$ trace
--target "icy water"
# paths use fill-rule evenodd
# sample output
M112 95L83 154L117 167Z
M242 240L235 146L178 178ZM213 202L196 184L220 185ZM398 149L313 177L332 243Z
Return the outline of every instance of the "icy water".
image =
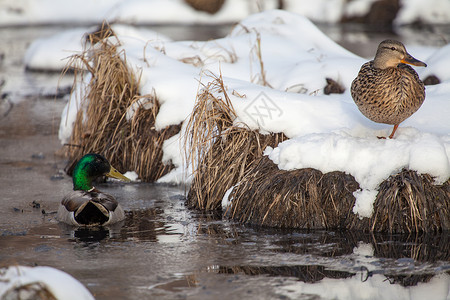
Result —
M115 227L94 230L76 229L58 224L54 213L64 193L71 189L71 179L62 172L66 162L59 154L61 147L57 135L60 113L66 102L65 97L55 97L59 74L44 74L24 71L22 59L26 47L33 39L58 32L62 28L48 27L0 28L0 34L5 42L0 45L0 82L4 81L0 102L0 267L12 265L51 266L67 272L83 283L97 299L362 299L449 299L450 269L450 238L448 233L433 235L376 235L354 232L279 230L245 226L224 220L217 216L187 209L184 204L185 189L181 187L152 184L136 184L108 183L97 187L116 196L128 212L125 221ZM182 31L175 27L157 27L156 29L175 38L205 39L223 35L228 31L222 28ZM365 34L360 32L345 34L330 28L328 34L341 41L350 48L355 47L355 38ZM369 56L378 37L359 50L360 54ZM60 82L63 89L70 85L70 77ZM438 45L442 40L429 38L428 44Z

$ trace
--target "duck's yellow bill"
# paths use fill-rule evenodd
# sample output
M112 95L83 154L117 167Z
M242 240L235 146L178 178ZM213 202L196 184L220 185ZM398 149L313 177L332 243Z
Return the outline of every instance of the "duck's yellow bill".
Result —
M111 165L109 173L106 174L106 176L118 179L126 182L130 182L131 180L122 174L113 167Z
M418 60L411 56L412 55L407 54L405 58L401 60L401 63L408 64L412 65L417 66L427 67L427 65L423 62L419 60Z

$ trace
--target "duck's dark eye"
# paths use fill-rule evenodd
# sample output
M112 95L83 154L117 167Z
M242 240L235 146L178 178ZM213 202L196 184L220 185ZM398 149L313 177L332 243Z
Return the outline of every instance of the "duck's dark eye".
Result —
M391 47L391 50L395 51L397 49L395 47Z

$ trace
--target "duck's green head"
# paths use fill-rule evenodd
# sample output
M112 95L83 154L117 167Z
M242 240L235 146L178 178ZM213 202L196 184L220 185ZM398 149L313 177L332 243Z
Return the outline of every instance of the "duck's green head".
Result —
M131 181L115 169L110 164L106 158L101 155L90 153L92 154L87 154L80 159L76 165L73 171L73 189L76 190L90 191L93 187L91 182L98 177L106 175L106 176L116 178L125 181Z

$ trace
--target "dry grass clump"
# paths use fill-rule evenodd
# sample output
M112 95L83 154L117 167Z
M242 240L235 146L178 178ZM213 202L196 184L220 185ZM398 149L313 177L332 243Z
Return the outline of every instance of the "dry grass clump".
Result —
M287 138L282 134L263 135L244 126L233 124L236 115L221 77L212 81L199 93L196 105L189 121L186 142L187 155L194 167L194 178L188 197L188 206L208 210L220 210L223 197L227 190L234 186L229 197L233 202L224 215L243 223L282 228L321 229L350 229L377 232L406 233L417 232L431 232L450 230L450 182L440 186L434 185L432 176L420 175L413 171L405 170L386 180L380 185L374 208L374 215L370 218L360 218L352 212L356 200L353 193L360 187L353 176L337 171L324 174L316 169L304 169L287 171L281 170L267 157L262 156L263 150L268 146L275 147Z
M243 223L255 224L274 227L287 228L322 229L350 228L357 218L352 212L355 200L352 194L359 186L353 176L340 172L333 172L325 174L315 169L302 169L289 171L281 170L267 157L265 156L258 159L246 173L244 177L233 190L229 197L232 201L232 205L227 212L228 216Z
M443 185L435 185L432 177L427 174L418 174L417 172L409 170L402 170L399 174L390 177L381 184L379 190L374 206L374 213L371 219L370 230L375 231L402 232L420 232L418 231L430 232L444 230L450 230L450 180Z
M135 170L143 181L154 181L171 170L172 166L161 163L162 153L162 142L180 131L180 126L171 126L159 131L155 130L154 125L156 116L159 110L159 105L155 96L151 95L139 96L138 91L138 78L128 69L125 51L118 51L119 42L113 31L104 24L99 30L89 36L92 47L81 54L73 56L70 66L75 71L75 80L74 87L86 74L86 68L91 75L87 90L79 108L67 152L71 160L75 162L85 154L91 152L103 154L115 167L122 171ZM131 105L136 111L131 119L127 121L126 114Z
M253 164L230 194L229 199L232 199L232 206L227 210L226 215L243 223L285 228L320 229L353 229L366 231L398 233L425 232L429 233L450 229L450 187L448 183L441 186L434 185L432 176L426 175L419 175L416 171L404 170L397 175L392 176L381 184L374 206L374 212L371 218L360 219L352 212L355 201L353 194L358 188L358 184L352 176L341 172L332 172L324 174L316 169L303 169L288 171L280 170L268 157L261 157Z
M278 134L263 135L258 132L232 125L236 115L228 96L221 77L210 82L198 95L197 102L189 120L186 141L186 149L190 149L187 155L194 167L193 173L194 177L188 196L188 206L208 210L215 210L220 209L223 196L227 190L242 179L245 172L255 159L261 156L266 146L275 146L287 138L282 133Z

